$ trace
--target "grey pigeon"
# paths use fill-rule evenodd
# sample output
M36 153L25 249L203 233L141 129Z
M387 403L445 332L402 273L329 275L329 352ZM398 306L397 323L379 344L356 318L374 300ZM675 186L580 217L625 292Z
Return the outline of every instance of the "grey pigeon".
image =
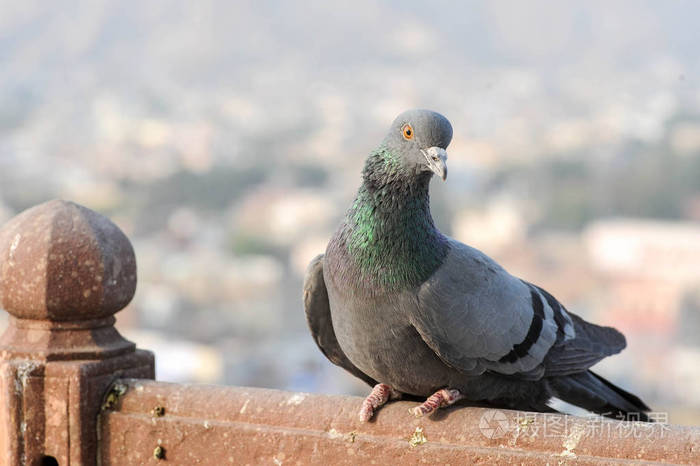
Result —
M434 225L429 206L429 183L433 174L447 178L446 149L452 138L452 128L446 117L428 110L408 110L397 117L382 143L367 157L358 194L324 253L311 261L304 282L305 314L314 339L328 359L374 387L360 409L360 419L370 420L375 410L390 399L404 397L427 399L411 411L419 417L461 399L480 401L507 408L551 412L548 402L554 397L597 413L616 418L647 420L649 408L640 399L591 371L590 367L607 356L620 352L626 345L624 336L614 328L591 324L567 310L546 290L513 276L485 254L442 234Z

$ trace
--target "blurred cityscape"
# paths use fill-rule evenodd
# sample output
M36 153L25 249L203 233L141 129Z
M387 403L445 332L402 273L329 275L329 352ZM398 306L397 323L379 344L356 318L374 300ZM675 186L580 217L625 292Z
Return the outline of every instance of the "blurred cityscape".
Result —
M324 248L359 186L361 165L398 113L412 107L432 108L448 116L454 127L447 182L432 181L432 214L441 230L488 253L512 272L549 290L573 312L626 333L628 349L596 366L601 374L637 394L676 424L700 424L700 37L697 33L698 2L420 2L412 0L377 2L190 1L100 1L0 2L0 224L26 208L53 198L69 199L110 216L131 238L138 258L139 284L134 302L118 316L121 333L156 353L159 380L248 385L317 392L364 394L366 387L325 360L306 330L300 289L306 264ZM0 312L0 330L7 315Z

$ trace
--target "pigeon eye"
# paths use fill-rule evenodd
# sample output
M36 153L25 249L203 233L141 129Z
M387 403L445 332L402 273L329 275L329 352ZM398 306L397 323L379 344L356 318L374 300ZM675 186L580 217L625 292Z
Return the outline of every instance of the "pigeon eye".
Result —
M413 138L413 132L412 127L408 124L407 124L403 126L402 131L403 137L407 140L409 140Z
M433 157L432 155L432 160L436 162L439 160L439 157L434 155Z

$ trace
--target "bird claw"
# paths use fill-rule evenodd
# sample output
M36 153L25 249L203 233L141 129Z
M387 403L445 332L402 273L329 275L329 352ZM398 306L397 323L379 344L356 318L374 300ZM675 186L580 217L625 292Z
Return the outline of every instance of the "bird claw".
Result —
M368 422L373 416L374 412L374 408L363 403L363 405L359 413L359 420L362 422Z
M394 391L392 388L385 384L380 383L374 386L370 394L364 400L359 413L359 418L361 422L367 422L373 417L375 410L382 406L390 399L400 398L400 394Z
M465 397L457 389L442 389L433 394L420 405L413 408L409 409L409 413L418 418L431 413L439 408L451 405Z
M400 398L400 394L387 385L381 383L374 386L371 392L365 399L362 404L359 414L359 421L366 422L372 418L376 410L385 404L390 399ZM436 392L428 398L422 404L408 410L410 414L418 418L425 416L442 407L450 406L464 397L459 390L453 389L443 389Z

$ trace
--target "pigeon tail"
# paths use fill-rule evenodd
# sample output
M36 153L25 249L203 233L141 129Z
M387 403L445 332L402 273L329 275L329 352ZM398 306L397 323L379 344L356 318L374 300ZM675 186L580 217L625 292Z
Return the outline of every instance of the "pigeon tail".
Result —
M631 421L637 421L652 422L646 413L651 409L636 396L622 389L600 376L589 370L584 372L558 377L549 378L549 384L554 396L562 400L606 417Z

